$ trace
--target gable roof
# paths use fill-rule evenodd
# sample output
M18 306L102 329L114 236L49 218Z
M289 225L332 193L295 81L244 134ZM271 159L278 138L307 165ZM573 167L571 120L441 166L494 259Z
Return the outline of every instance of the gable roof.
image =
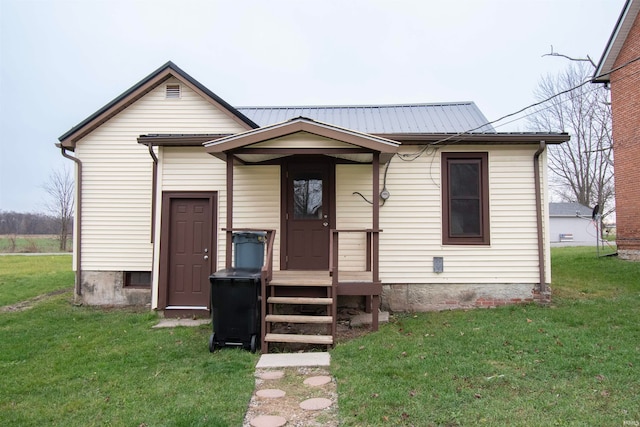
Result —
M474 102L453 102L445 103L383 105L322 106L237 107L240 112L261 126L266 126L286 121L296 117L305 117L319 122L330 123L343 128L370 134L394 134L457 133L471 130L475 133L496 132Z
M259 126L251 120L185 72L172 62L169 61L89 117L58 138L63 147L73 149L77 141L108 120L169 78L174 77L200 95L247 129L252 129Z
M606 83L610 81L610 76L617 58L622 48L640 10L640 0L627 0L624 6L595 71L592 81L594 83Z
M320 122L304 117L297 117L284 122L278 123L211 141L204 144L206 152L222 159L226 159L227 153L231 152L237 157L248 163L255 161L263 161L266 154L272 157L279 157L292 154L303 154L303 149L293 147L289 149L277 148L272 149L265 147L250 149L251 145L302 132L308 133L347 144L351 148L330 148L320 145L306 150L310 154L321 154L343 156L349 154L380 153L383 163L396 153L400 144L392 140L329 124ZM259 155L252 160L251 155Z
M586 217L591 217L592 213L592 209L579 203L574 203L565 202L561 203L549 203L549 215L552 217L579 217L577 216Z

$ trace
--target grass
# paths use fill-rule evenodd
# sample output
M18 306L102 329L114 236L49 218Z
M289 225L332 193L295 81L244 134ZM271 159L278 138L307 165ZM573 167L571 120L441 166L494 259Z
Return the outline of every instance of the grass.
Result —
M41 295L61 289L74 287L74 274L71 270L71 255L49 255L47 256L0 256L0 306L14 304Z
M0 253L56 253L60 252L60 241L58 236L54 235L0 235ZM67 244L68 253L72 251L72 241L70 238Z
M254 387L253 372L258 356L242 350L228 349L212 354L207 350L210 327L158 329L151 328L158 320L157 315L147 310L109 309L73 306L71 291L39 301L31 309L15 312L0 312L0 425L19 426L61 425L68 426L240 426ZM3 275L2 290L20 287L30 281L46 282L48 277L69 274L70 261L41 267L50 257L13 257L0 257ZM26 258L38 272L25 273L30 279L18 279L25 268L21 263ZM70 282L63 280L58 286L68 287ZM58 260L68 257L53 257Z
M593 248L562 248L552 249L554 302L549 308L535 305L504 307L496 309L396 315L378 331L339 345L332 352L332 373L337 380L341 426L457 426L636 425L640 420L640 372L640 331L637 312L640 300L640 263L625 262L613 257L596 258ZM0 312L0 425L52 425L81 426L114 425L151 426L240 426L254 387L253 373L257 355L229 348L211 355L206 347L211 327L151 329L157 318L155 312L73 306L69 292L36 302L32 308L17 312ZM51 287L68 288L73 280L69 257L0 257L0 296L12 289L11 303L39 292L51 292ZM21 296L14 291L33 282L41 284Z
M553 250L554 304L550 308L534 305L506 307L496 309L398 315L378 332L338 346L332 353L332 370L337 380L342 426L414 425L418 426L507 425L536 426L563 425L619 425L640 422L640 406L637 399L640 392L640 334L637 311L640 300L640 263L630 263L614 258L596 258L592 248L562 248Z

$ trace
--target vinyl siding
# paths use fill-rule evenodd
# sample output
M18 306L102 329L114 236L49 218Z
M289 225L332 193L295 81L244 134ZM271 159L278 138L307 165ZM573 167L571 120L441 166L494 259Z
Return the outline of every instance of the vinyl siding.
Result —
M218 222L215 227L218 236L217 269L224 268L226 251L225 234L222 230L226 225L226 208L227 204L226 187L226 163L206 153L203 148L198 147L182 148L172 147L162 149L162 190L167 191L216 191L218 195L218 205L216 209ZM280 182L280 166L235 166L234 171L234 227L276 229L276 244L274 250L274 267L279 266Z
M274 165L267 166L235 166L234 171L234 228L242 227L263 229L276 229L276 238L274 246L273 270L278 270L280 265L280 239L282 235L280 231L280 166ZM220 258L223 265L225 258Z
M415 160L403 162L398 157L394 157L387 176L387 188L392 196L381 209L381 246L380 259L382 280L387 283L531 283L538 282L537 238L535 196L533 176L533 160L534 148L491 146L485 150L464 146L458 147L443 147L438 151L431 151ZM443 150L450 151L489 151L490 227L491 244L487 246L466 246L442 245L441 211L440 160ZM435 256L444 257L444 273L433 273L432 261ZM412 147L401 148L401 153L411 153Z
M150 271L152 267L151 218L152 161L147 148L137 143L137 137L144 134L165 133L230 133L244 130L227 115L182 84L181 99L165 99L165 83L180 83L174 79L169 79L102 125L78 142L75 152L83 164L82 270L105 271Z
M371 180L372 172L372 165L336 165L336 210L337 214L336 229L372 229L372 205L368 203L360 196L352 193L359 192L371 202L372 184ZM340 233L339 238L339 268L346 271L363 270L365 266L366 244L366 233Z

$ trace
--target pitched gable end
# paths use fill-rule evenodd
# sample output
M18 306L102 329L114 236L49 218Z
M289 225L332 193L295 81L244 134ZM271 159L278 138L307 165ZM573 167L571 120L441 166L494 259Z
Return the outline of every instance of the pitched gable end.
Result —
M190 88L219 109L244 128L248 130L259 127L251 120L185 72L172 62L169 61L89 117L58 138L64 148L74 149L76 142L88 134L168 79L174 77L182 84ZM179 97L179 89L171 88L166 95L173 97Z
M612 33L608 41L602 56L596 68L592 81L594 83L606 83L610 81L611 73L614 69L614 65L632 27L640 12L640 0L627 0L623 8Z

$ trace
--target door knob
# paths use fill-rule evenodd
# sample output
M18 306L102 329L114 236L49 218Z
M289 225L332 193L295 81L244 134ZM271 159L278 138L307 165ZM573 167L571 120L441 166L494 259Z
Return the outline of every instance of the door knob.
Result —
M204 260L208 260L209 258L209 256L208 255L204 255Z
M327 227L328 226L328 222L323 222L323 226Z

